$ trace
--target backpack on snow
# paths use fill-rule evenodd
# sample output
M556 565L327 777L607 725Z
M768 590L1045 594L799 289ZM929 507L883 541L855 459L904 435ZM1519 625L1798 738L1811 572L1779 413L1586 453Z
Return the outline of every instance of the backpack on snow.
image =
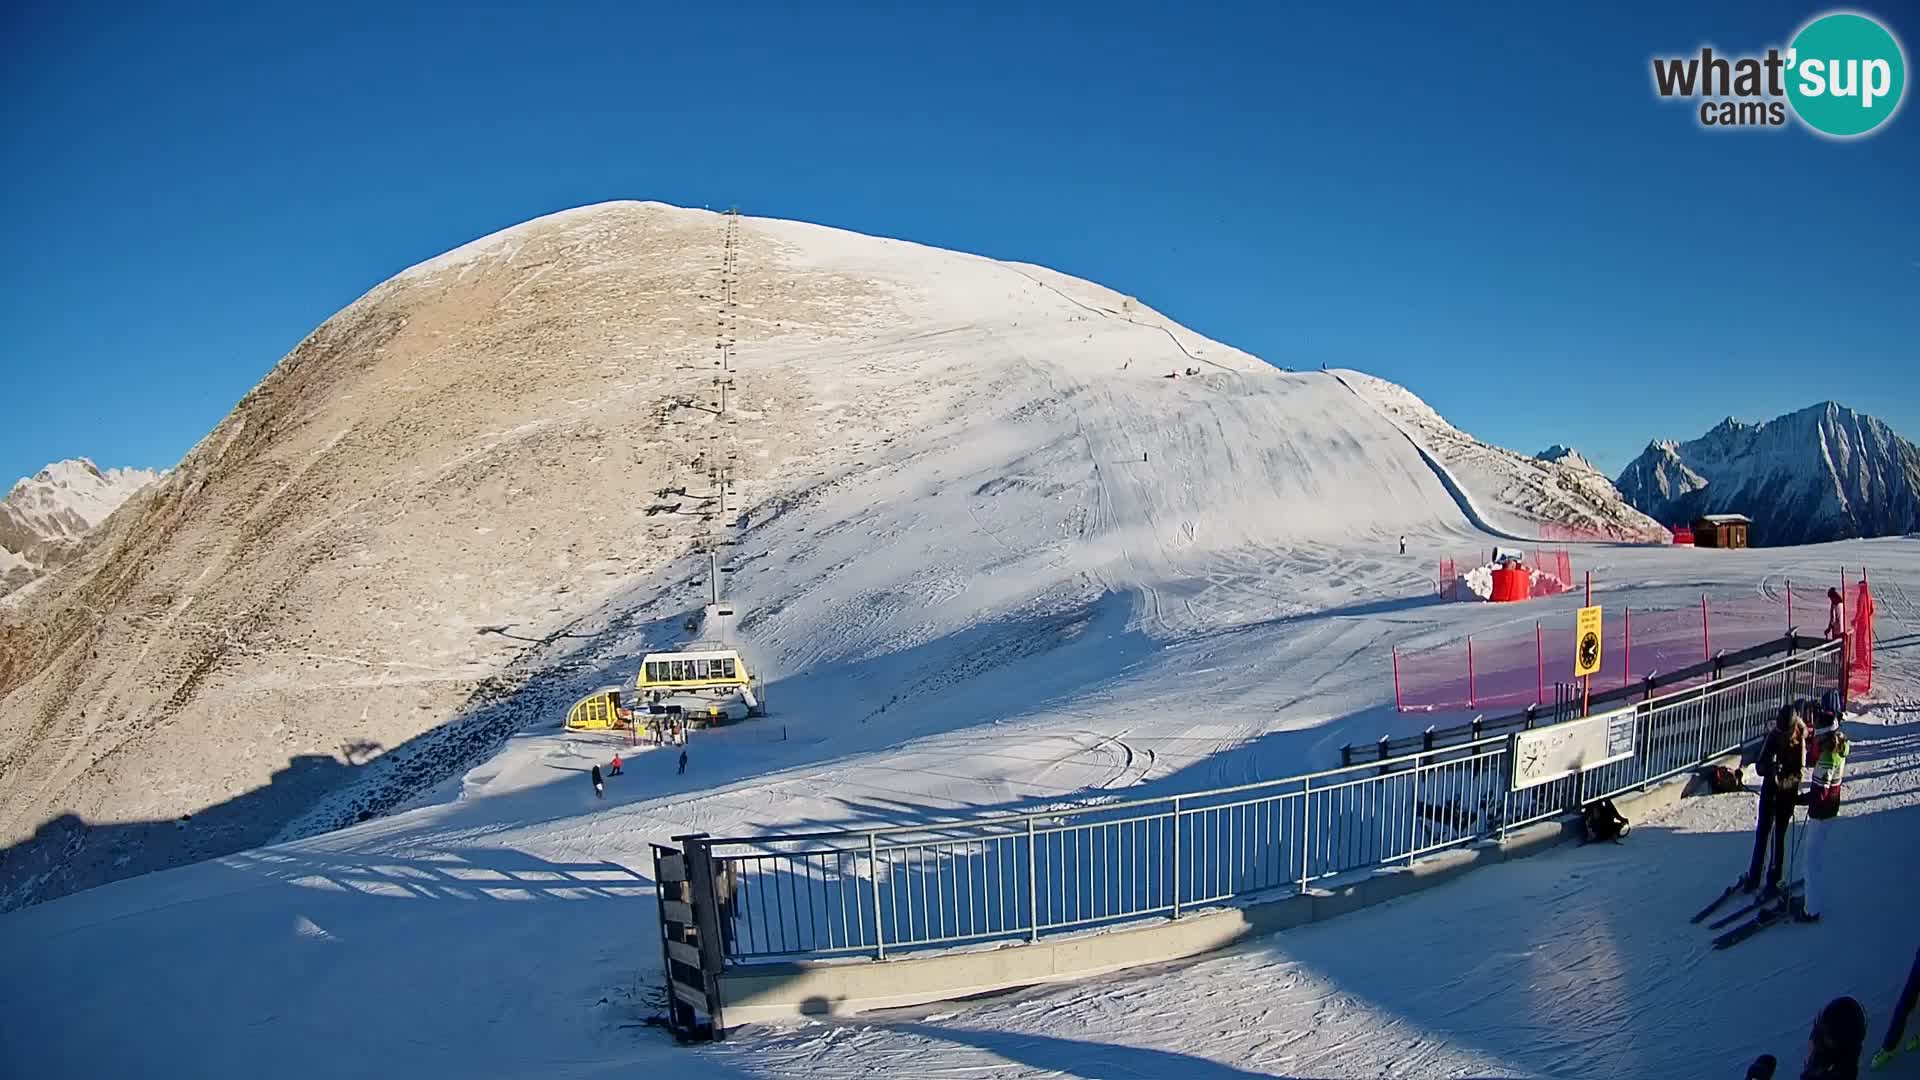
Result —
M1709 790L1715 794L1725 794L1744 790L1743 777L1739 771L1725 766L1714 766L1708 771Z
M1583 823L1587 842L1618 842L1630 831L1630 823L1615 807L1611 799L1601 799L1587 806L1583 811Z

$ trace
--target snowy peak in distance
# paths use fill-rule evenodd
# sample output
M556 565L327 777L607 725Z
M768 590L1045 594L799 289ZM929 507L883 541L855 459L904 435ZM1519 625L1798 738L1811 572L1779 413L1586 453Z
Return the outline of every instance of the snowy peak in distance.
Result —
M1543 461L1591 473L1597 473L1601 471L1576 450L1559 444L1554 445L1536 455L1537 459Z
M1920 450L1879 419L1829 400L1756 425L1730 417L1691 441L1654 440L1615 482L1624 496L1643 511L1672 525L1708 513L1742 513L1754 518L1753 543L1761 545L1786 545L1900 534L1920 529Z
M103 470L87 458L76 458L50 464L31 477L19 479L0 503L0 596L16 590L70 560L81 540L134 494L160 478L162 473L147 469L117 468Z

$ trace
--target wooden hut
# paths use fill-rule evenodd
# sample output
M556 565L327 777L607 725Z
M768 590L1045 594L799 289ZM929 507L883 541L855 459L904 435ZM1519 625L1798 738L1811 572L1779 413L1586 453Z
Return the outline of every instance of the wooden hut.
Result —
M1691 527L1695 546L1728 549L1749 547L1749 530L1752 523L1751 519L1742 514L1708 514L1695 519Z

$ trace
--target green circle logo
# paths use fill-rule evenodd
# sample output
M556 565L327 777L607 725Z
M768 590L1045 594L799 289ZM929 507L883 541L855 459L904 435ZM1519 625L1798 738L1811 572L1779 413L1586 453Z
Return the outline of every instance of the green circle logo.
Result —
M1870 17L1846 12L1824 15L1805 26L1792 41L1788 54L1788 96L1795 113L1814 130L1833 137L1847 138L1869 133L1892 117L1902 100L1905 81L1905 59L1899 43L1885 27Z

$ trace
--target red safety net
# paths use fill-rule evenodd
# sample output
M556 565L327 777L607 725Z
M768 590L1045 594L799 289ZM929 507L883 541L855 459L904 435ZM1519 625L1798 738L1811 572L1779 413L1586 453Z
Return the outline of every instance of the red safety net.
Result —
M1826 626L1827 597L1785 587L1774 594L1729 598L1703 596L1698 604L1678 609L1607 608L1603 622L1601 667L1593 682L1595 689L1629 685L1649 675L1675 671L1783 636L1797 622L1810 637ZM1549 702L1555 682L1572 682L1576 644L1573 613L1566 612L1538 622L1530 632L1469 637L1443 648L1395 654L1396 700L1401 711L1489 710Z
M1852 615L1849 674L1847 691L1849 697L1867 694L1872 689L1874 600L1870 593L1867 580L1863 577L1858 584Z

